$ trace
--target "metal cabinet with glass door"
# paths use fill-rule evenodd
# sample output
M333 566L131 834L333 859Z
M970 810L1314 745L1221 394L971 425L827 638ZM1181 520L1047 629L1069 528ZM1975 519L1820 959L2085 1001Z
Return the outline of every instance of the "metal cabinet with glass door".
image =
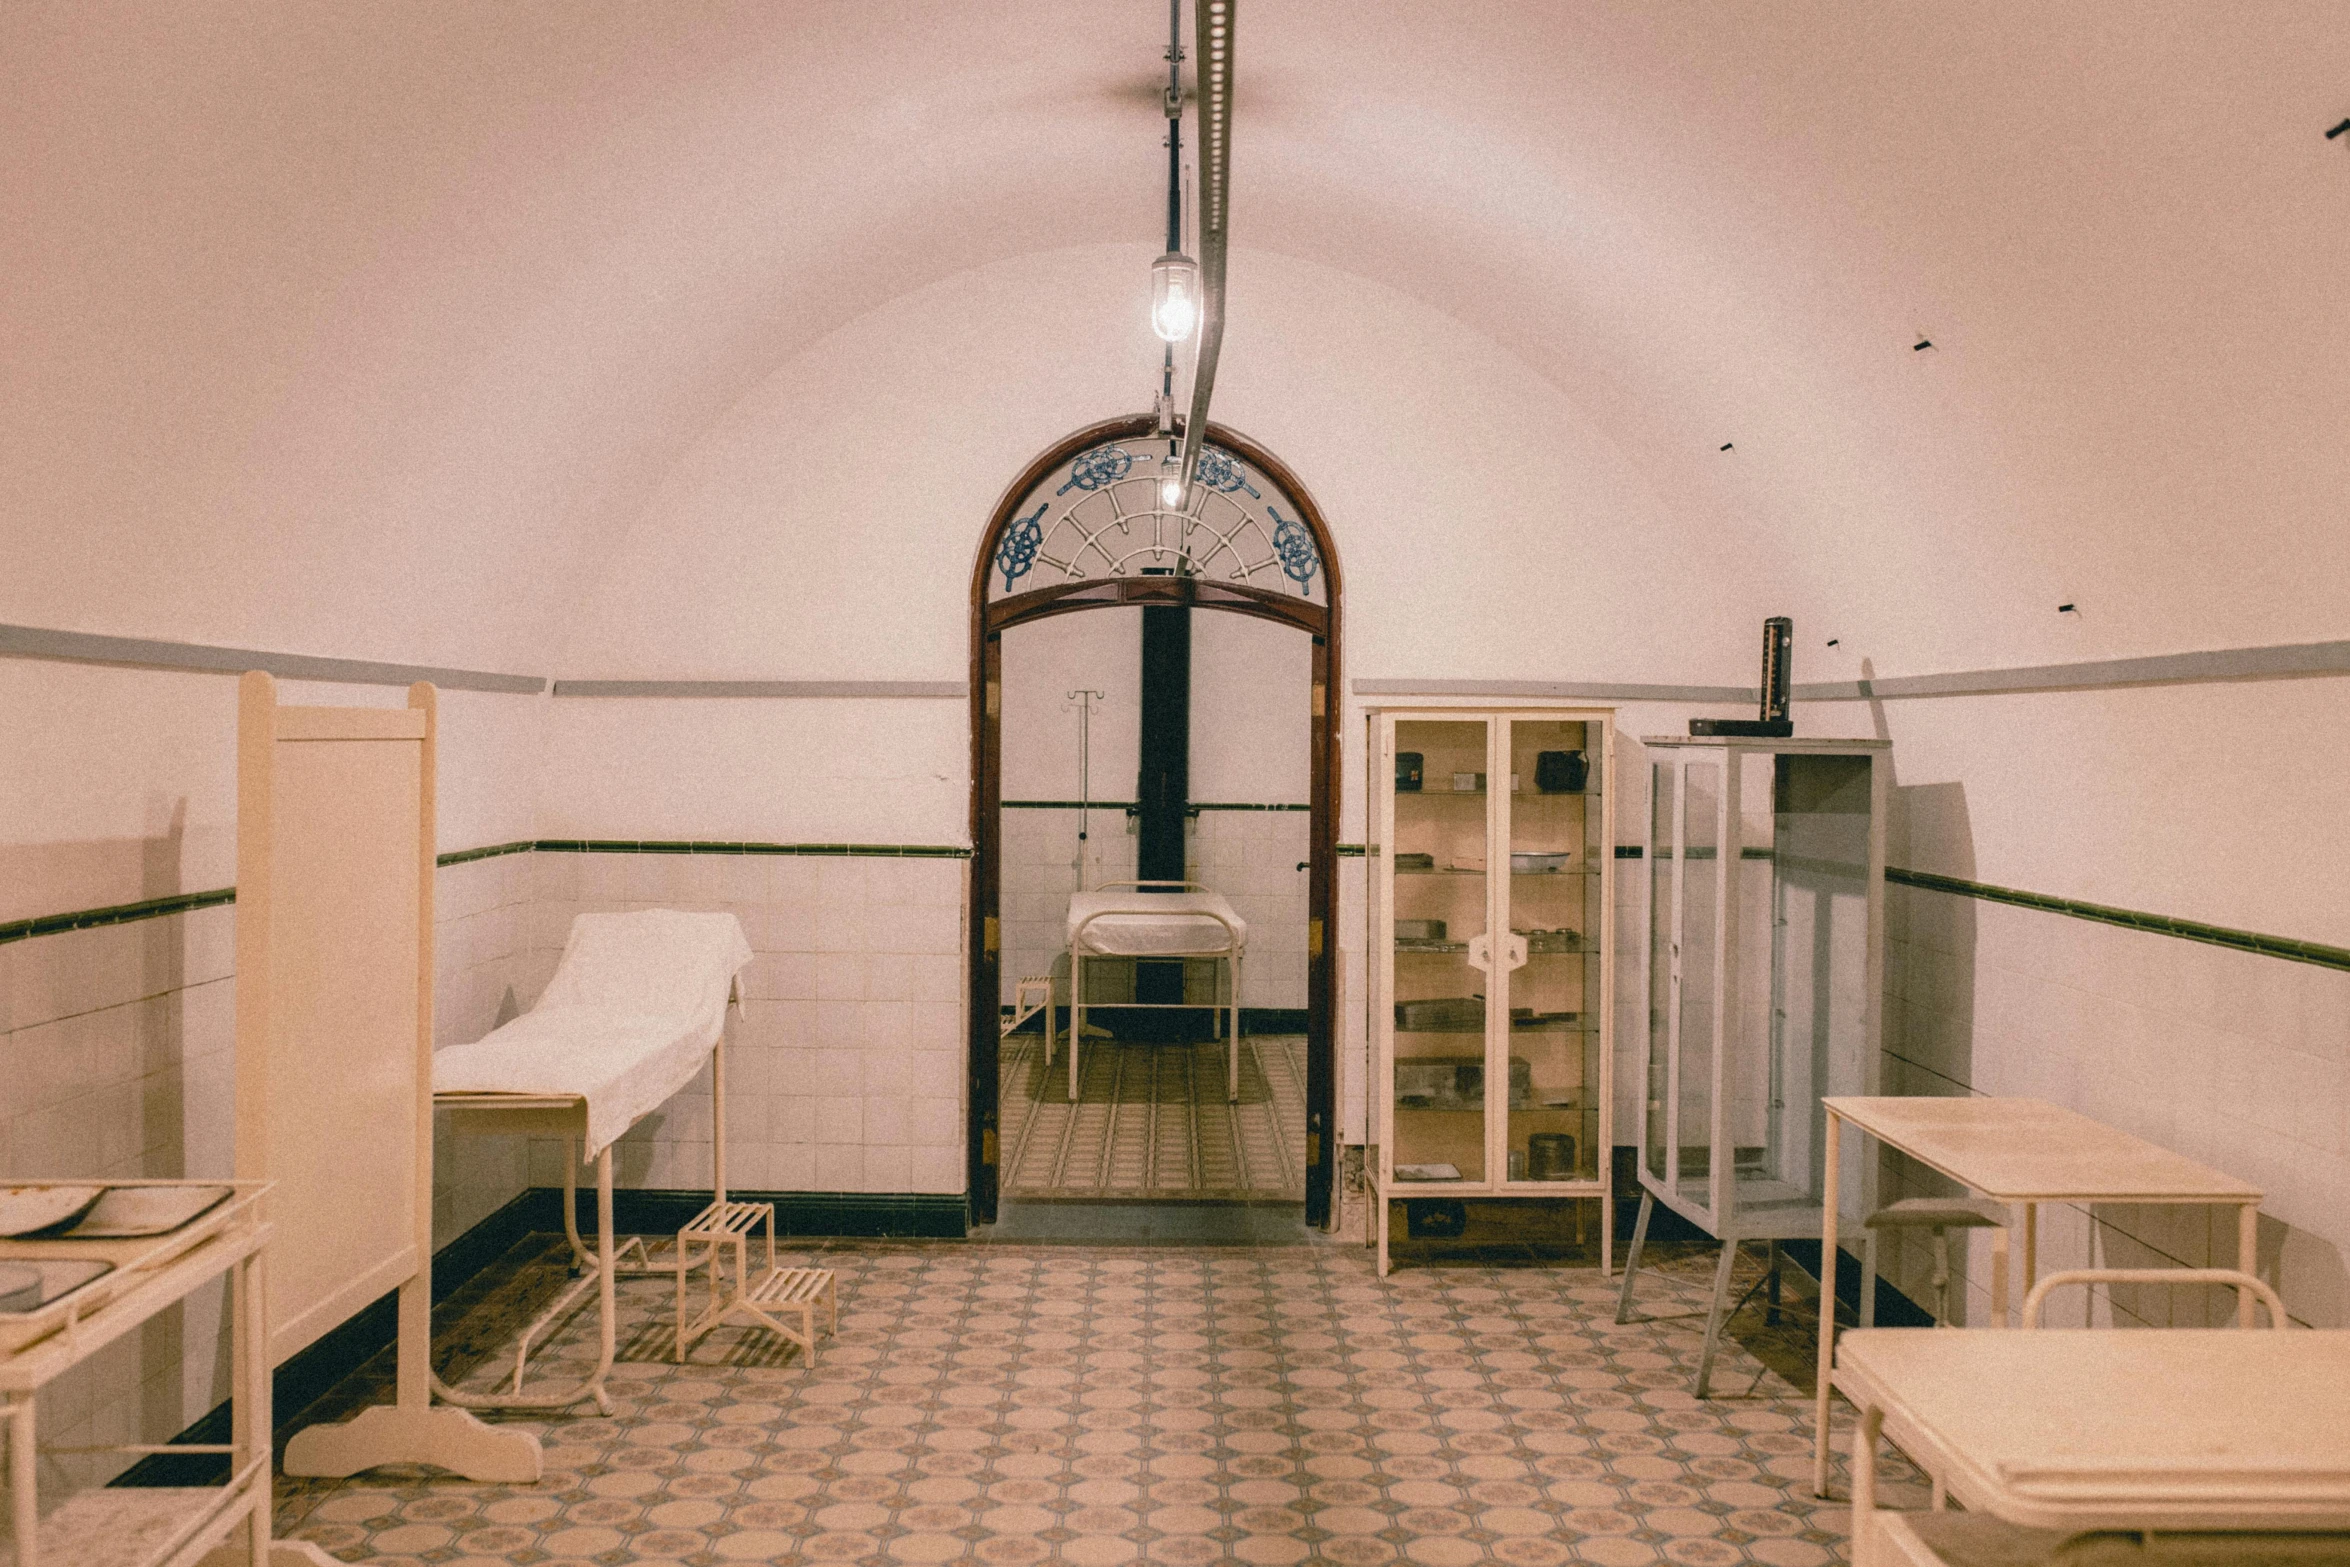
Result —
M1696 1382L1705 1397L1739 1241L1772 1242L1768 1281L1776 1292L1780 1239L1819 1237L1824 1192L1822 1096L1875 1094L1880 1044L1884 847L1890 747L1882 741L1664 737L1645 740L1649 796L1644 849L1643 989L1648 1011L1639 1071L1645 1099L1638 1144L1642 1199L1617 1318L1629 1321L1632 1285L1652 1209L1660 1203L1723 1242ZM1852 1170L1842 1211L1866 1212L1863 1172Z
M1369 817L1372 1080L1370 1225L1382 1275L1387 1271L1391 1203L1416 1199L1494 1198L1596 1202L1603 1267L1610 1261L1610 1020L1613 850L1606 805L1613 717L1609 709L1414 709L1371 712Z

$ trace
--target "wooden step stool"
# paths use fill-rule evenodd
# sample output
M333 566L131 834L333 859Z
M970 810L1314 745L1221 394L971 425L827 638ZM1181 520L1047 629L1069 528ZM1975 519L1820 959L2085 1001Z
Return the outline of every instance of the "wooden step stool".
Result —
M721 1201L711 1203L679 1232L676 1273L677 1338L674 1358L681 1363L693 1344L713 1329L731 1322L763 1327L801 1346L807 1361L812 1363L816 1345L815 1307L820 1300L828 1309L830 1329L837 1332L837 1297L833 1270L814 1268L781 1268L776 1265L773 1204ZM690 1322L687 1315L687 1289L690 1272L705 1265L708 1270L708 1302ZM755 1282L749 1278L749 1234L764 1225L764 1266ZM790 1313L799 1318L797 1331L777 1314ZM724 1266L731 1251L732 1279L728 1281Z

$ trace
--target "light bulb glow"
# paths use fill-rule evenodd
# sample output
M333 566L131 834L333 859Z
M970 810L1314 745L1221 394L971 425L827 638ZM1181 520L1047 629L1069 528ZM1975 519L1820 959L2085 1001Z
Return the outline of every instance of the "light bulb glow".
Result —
M1185 498L1185 489L1179 457L1171 454L1163 460L1159 481L1159 496L1162 509L1178 509Z
M1197 327L1199 318L1199 267L1194 260L1177 252L1169 252L1156 259L1152 268L1152 326L1158 336L1170 343L1181 342L1189 338Z

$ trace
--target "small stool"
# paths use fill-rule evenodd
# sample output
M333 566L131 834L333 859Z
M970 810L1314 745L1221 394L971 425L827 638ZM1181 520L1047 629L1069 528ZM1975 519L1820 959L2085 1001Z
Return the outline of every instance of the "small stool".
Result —
M812 1364L816 1341L815 1310L820 1301L827 1309L829 1330L837 1333L837 1300L835 1274L831 1269L807 1268L771 1269L740 1304L771 1330L800 1344ZM784 1312L797 1313L801 1330L796 1333L772 1314Z
M1924 1228L1930 1232L1934 1246L1934 1263L1931 1280L1935 1293L1933 1315L1936 1326L1946 1323L1949 1270L1948 1230L2003 1227L2008 1220L2005 1211L1996 1204L1973 1198L1924 1197L1902 1199L1881 1207L1866 1218L1863 1265L1864 1284L1859 1310L1859 1326L1874 1326L1875 1282L1878 1276L1877 1250L1880 1231Z
M713 1329L730 1321L746 1319L746 1325L765 1327L801 1345L811 1362L815 1351L812 1299L819 1294L832 1306L832 1324L837 1329L837 1307L833 1300L833 1275L829 1269L778 1269L775 1259L773 1204L721 1201L710 1204L680 1231L676 1256L676 1300L677 1334L674 1358L681 1363L693 1344ZM690 1272L705 1264L709 1272L708 1304L689 1321L687 1314L687 1288ZM750 1281L747 1259L750 1231L764 1225L765 1264L756 1282ZM797 1308L803 1331L795 1332L772 1315L773 1308ZM731 1289L723 1266L731 1250Z
M1013 1015L1001 1028L1001 1034L1007 1036L1018 1029L1030 1017L1043 1012L1044 1062L1049 1068L1055 1052L1056 1038L1052 984L1050 976L1026 976L1016 982Z

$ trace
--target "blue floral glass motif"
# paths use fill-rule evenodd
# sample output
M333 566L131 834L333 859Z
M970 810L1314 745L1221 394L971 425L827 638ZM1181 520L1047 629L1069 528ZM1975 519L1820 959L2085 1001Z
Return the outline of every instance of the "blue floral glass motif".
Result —
M1196 474L1202 484L1227 494L1244 489L1252 498L1262 499L1261 493L1248 481L1230 454L1212 447L1204 447L1198 461Z
M1035 512L1017 520L1004 534L995 557L995 565L1004 573L1004 592L1010 592L1016 580L1031 570L1043 537L1041 521L1049 503L1041 502Z
M1072 463L1069 479L1055 492L1056 496L1065 495L1073 488L1091 492L1124 478L1133 467L1133 455L1113 444L1092 449L1078 456Z
M1272 542L1285 575L1306 590L1319 569L1318 551L1310 533L1299 521L1284 517L1269 504L1266 509L1276 524Z

